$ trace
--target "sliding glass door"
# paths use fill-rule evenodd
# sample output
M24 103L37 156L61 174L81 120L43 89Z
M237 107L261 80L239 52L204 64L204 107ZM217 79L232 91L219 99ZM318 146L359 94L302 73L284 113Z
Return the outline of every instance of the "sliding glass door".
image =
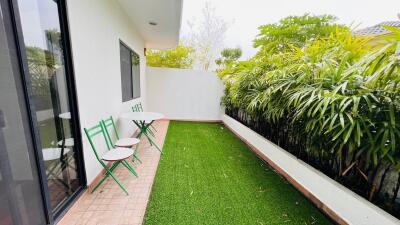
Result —
M63 50L63 38L60 23L58 5L57 1L49 0L18 0L19 11L22 28L22 32L27 60L28 69L32 85L33 99L39 132L42 152L45 165L48 188L50 192L51 206L54 212L80 187L77 169L77 157L75 145L75 136L72 128L74 125L71 121L72 118L69 101L70 97L67 88L65 58Z
M80 132L72 69L72 62L68 42L68 32L65 2L60 0L0 0L1 13L0 36L0 48L1 52L0 65L1 72L0 81L0 214L0 225L17 224L52 224L56 219L83 189L86 185L84 174L81 147Z

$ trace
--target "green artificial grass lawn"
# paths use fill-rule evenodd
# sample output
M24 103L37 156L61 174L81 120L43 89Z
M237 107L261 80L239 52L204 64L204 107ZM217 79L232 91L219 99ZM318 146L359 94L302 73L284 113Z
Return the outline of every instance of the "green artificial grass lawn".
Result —
M147 209L144 223L148 225L155 224L172 224L177 225L206 224L332 224L327 218L284 179L275 172L252 152L242 141L221 124L217 124L189 122L176 122L172 121L169 127L161 159L153 186L150 200Z

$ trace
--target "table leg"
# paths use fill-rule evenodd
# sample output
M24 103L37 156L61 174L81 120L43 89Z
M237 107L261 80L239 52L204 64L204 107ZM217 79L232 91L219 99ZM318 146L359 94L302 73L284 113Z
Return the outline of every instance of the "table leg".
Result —
M153 145L158 149L156 150L160 151L162 155L163 153L162 151L151 138L148 131L149 127L151 126L154 121L149 122L151 123L145 124L145 121L132 121L139 127L140 131L137 137L139 140L142 135L145 135L149 142L152 147Z
M158 149L156 150L160 151L161 154L163 154L162 150L158 147L156 143L152 140L148 134L149 133L144 133L144 134L147 138L150 143L152 143L152 145L153 145Z

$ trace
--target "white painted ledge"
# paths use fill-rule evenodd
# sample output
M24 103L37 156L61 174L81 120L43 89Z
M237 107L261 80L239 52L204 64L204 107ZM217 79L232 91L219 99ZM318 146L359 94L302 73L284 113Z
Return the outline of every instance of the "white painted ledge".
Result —
M258 149L266 157L278 166L283 171L321 202L324 206L328 208L344 221L349 224L360 225L384 225L400 224L400 221L394 217L330 178L292 155L281 148L227 115L222 115L222 122L248 143Z

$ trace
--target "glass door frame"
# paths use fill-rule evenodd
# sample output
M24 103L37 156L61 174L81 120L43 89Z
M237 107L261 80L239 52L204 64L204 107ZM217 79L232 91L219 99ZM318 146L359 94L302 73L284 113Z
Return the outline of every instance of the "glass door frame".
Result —
M69 94L68 100L70 108L72 128L72 132L74 135L74 139L76 151L77 170L80 186L76 192L58 208L53 212L51 207L50 196L43 157L38 125L37 120L35 107L33 103L33 96L31 80L29 73L28 63L25 48L20 17L17 0L0 0L8 3L15 40L17 48L17 52L21 71L22 81L29 120L29 126L31 130L35 154L35 159L38 166L38 171L44 206L47 222L49 224L55 224L66 212L84 191L87 187L87 183L86 176L83 153L81 129L79 117L79 112L78 108L72 56L69 31L67 5L66 0L52 0L58 4L58 10L62 41L64 52L64 58L67 90Z

